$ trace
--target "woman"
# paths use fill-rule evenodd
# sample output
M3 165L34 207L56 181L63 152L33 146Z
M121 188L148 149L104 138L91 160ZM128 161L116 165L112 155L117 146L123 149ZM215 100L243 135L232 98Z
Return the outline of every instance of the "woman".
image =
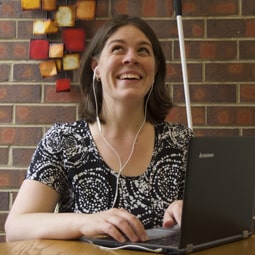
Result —
M140 18L123 15L114 18L105 24L96 34L82 59L80 80L83 99L81 110L82 119L73 123L56 124L45 135L36 149L24 181L6 222L6 235L8 241L38 238L70 239L106 233L122 243L127 238L132 241L146 240L146 228L162 225L168 228L176 223L180 224L187 149L191 133L189 129L181 125L166 123L164 120L172 105L168 92L164 84L166 69L164 56L158 40L151 28ZM54 213L58 204L58 213Z

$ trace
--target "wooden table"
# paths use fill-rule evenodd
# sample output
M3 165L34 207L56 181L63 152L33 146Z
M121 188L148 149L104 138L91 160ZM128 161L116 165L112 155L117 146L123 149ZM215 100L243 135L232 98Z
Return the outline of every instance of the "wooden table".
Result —
M24 241L5 243L0 243L0 255L65 255L125 255L152 255L153 253L124 250L112 251L104 250L94 245L78 241L49 240L28 240ZM193 254L198 255L255 255L255 235L250 238L242 241L239 241L225 245L205 250L193 253Z

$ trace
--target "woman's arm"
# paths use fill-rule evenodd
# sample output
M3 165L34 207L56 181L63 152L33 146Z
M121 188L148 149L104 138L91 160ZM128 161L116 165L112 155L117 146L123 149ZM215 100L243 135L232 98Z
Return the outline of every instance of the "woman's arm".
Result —
M107 234L119 241L124 242L127 236L131 241L145 240L147 236L142 224L135 216L122 209L111 209L103 212L92 214L68 213L54 213L55 207L59 199L59 194L48 186L39 182L30 180L25 180L22 185L12 208L6 222L5 227L7 241L12 241L28 239L74 239L83 236L91 236L101 234Z

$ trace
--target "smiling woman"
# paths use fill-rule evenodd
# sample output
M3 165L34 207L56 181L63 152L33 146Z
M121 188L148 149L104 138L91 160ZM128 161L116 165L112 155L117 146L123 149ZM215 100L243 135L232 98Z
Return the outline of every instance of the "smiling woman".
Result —
M81 109L81 115L89 121L94 122L96 118L94 109L95 107L95 103L94 96L91 90L91 87L93 75L93 61L95 62L94 67L96 64L95 60L98 60L103 52L105 46L108 47L112 44L118 43L115 47L114 51L118 53L123 51L119 44L121 42L122 46L128 43L116 37L116 31L125 26L136 28L142 35L143 39L145 39L140 46L140 55L146 53L152 55L154 59L156 72L153 78L154 81L153 86L153 92L150 97L148 104L148 110L146 118L154 123L164 121L165 117L172 105L171 99L165 84L166 67L164 54L163 53L159 42L155 34L149 25L142 20L136 17L132 17L121 15L114 18L104 25L97 33L92 40L89 47L84 54L81 60L80 84L84 95L84 105ZM96 88L97 100L100 112L101 111L103 102L101 81L99 79L95 82ZM133 41L136 37L132 32L128 35L129 41ZM115 40L109 37L114 36ZM129 30L124 30L124 34ZM99 119L103 120L101 115Z
M50 128L39 144L34 154L26 176L6 223L7 240L46 238L59 239L68 239L101 234L106 234L121 242L127 239L135 241L148 239L145 229L157 226L171 226L177 223L180 224L183 191L188 147L192 131L183 125L167 123L164 120L172 105L168 92L164 83L166 70L165 58L156 35L146 22L139 18L122 15L109 20L96 34L82 58L81 65L80 81L82 93L81 120L71 123L59 123ZM60 213L54 213L57 204Z

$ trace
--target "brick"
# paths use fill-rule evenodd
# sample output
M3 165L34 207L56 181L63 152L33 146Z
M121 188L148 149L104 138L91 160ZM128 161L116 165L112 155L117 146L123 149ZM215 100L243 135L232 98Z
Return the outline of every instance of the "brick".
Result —
M0 17L3 18L16 18L20 17L20 6L19 2L21 2L16 0L11 1L7 0L3 0L1 1L0 10Z
M0 144L6 145L25 146L29 146L37 144L42 135L42 129L39 127L8 127L4 126L6 127L0 127Z
M26 170L0 170L0 177L1 175L0 181L0 185L1 189L5 189L9 188L10 189L19 188L21 184L24 179L26 174Z
M168 17L173 15L172 0L159 1L157 0L139 0L141 1L133 0L117 0L113 2L113 7L114 13L115 15L119 13L132 13L132 15L143 17L156 17L154 16L161 17Z
M166 122L167 121L175 123L182 123L187 124L187 121L186 108L181 106L176 106L172 108L166 118ZM192 116L193 124L196 125L204 125L205 123L205 108L203 107L192 107Z
M0 123L8 123L12 122L12 115L13 107L11 106L4 106L0 105Z
M7 148L0 148L0 165L7 165L8 163L8 155L9 149Z
M203 20L184 20L183 22L184 38L199 38L204 37L205 33L205 25Z
M74 106L51 106L39 105L37 106L17 106L16 109L16 123L23 124L52 124L56 122L67 122L74 121L76 118L76 107Z
M13 148L13 166L18 167L23 167L27 168L31 160L32 156L34 152L34 149L19 147L21 148Z
M249 60L254 60L255 58L255 49L254 44L255 46L255 40L246 40L244 41L240 41L239 44L240 59Z
M108 1L104 1L100 0L102 1L97 1L96 6L96 17L106 17L108 15L109 11L109 5Z
M8 207L9 203L9 198L8 194L9 196L8 192L1 192L1 189L0 192L0 208L1 212L2 210L6 210L5 211L9 209ZM1 227L1 223L0 226L0 231L2 230ZM1 171L0 174L1 176Z
M173 43L168 41L162 41L161 44L162 49L165 56L166 61L169 61L173 59L173 52L172 54Z
M8 39L15 38L16 36L16 23L15 21L7 20L4 20L0 21L0 38L3 39Z
M236 59L237 57L237 43L232 41L221 41L217 42L213 41L208 41L205 40L201 41L189 41L185 42L185 47L186 55L187 59L208 60L229 60ZM179 42L175 42L174 48L175 48L174 54L174 58L180 58L180 55Z
M237 63L218 63L206 64L205 76L205 80L207 81L211 81L238 82L250 82L255 80L255 64L253 63L239 63L235 62Z
M250 15L254 16L255 10L255 6L253 1L251 0L242 0L242 14L245 15L250 16Z
M4 228L5 222L7 218L7 213L1 213L0 216L0 232L3 233L4 233Z
M191 103L234 103L237 101L237 90L235 85L228 85L225 84L221 85L190 85L189 87L190 97ZM173 96L176 103L185 103L184 90L183 86L182 86L177 85L173 87Z
M45 86L44 92L45 90L44 98L44 102L47 103L61 103L59 102L66 103L79 103L80 101L81 94L79 86L72 86L71 88L71 92L66 93L68 92L57 93L56 90L55 86L49 85L51 86Z
M169 63L171 64L167 64L167 74L166 81L169 82L183 82L182 70L181 63L179 64L175 64ZM187 66L188 74L188 78L190 82L197 82L201 81L202 77L202 65L200 64L189 64L188 62Z
M39 85L28 85L16 84L12 84L10 85L1 85L0 88L0 100L1 102L12 103L28 103L28 102L32 103L36 103L41 101L41 86Z
M178 37L178 33L176 23L176 21L172 20L147 20L148 23L154 31L159 39L165 39L170 37L172 38L176 38Z
M207 32L208 38L236 38L245 37L243 38L250 37L254 37L255 35L255 19L217 19L213 20L208 20L207 23Z
M249 102L254 104L255 98L255 85L241 85L240 92L240 101L243 102Z
M208 119L208 123L209 125L218 126L254 126L255 120L255 107L227 106L219 106L215 107L208 107L208 113L207 111Z
M42 80L38 65L34 64L14 64L14 71L13 75L14 81L30 81L28 82L34 81L38 81Z
M115 12L115 14L118 13L128 13L128 6L129 8L128 3L130 1L126 0L116 0L118 1L114 1L114 5L113 7L115 8L113 8ZM138 2L137 0L136 3Z
M148 23L152 28L155 32L159 39L174 38L178 39L178 32L176 20L148 20ZM183 26L184 34L185 38L195 38L202 37L204 34L204 22L201 20L184 20L183 22Z
M31 21L19 21L18 24L18 38L23 39L28 39L33 38L33 22Z
M10 57L6 59L24 60L28 60L29 58L29 43L25 42L15 42L17 43L12 43L10 44L11 52Z
M238 0L224 0L226 1L218 0L211 1L191 0L185 0L183 3L183 15L186 16L218 16L225 15L223 16L233 15L237 15L238 13Z
M255 136L255 128L248 128L250 129L243 128L243 135L246 136Z
M1 64L0 62L0 82L8 81L10 77L10 65L6 64Z
M215 129L211 128L210 129L206 128L200 129L202 128L195 128L195 136L239 136L239 129L237 128L233 128L229 129L219 128Z

